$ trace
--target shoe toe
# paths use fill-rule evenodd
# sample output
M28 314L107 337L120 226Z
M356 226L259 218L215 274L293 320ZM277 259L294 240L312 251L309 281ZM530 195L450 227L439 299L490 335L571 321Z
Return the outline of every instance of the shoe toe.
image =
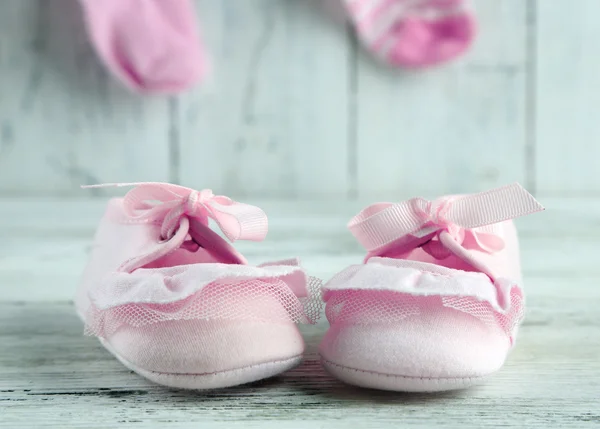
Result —
M162 322L142 327L122 327L105 342L106 347L129 368L154 381L176 387L201 388L223 387L250 382L280 373L299 363L304 349L304 343L300 333L293 323L268 323L241 321L213 320L180 320Z
M449 308L443 308L427 314L420 314L395 323L370 324L335 324L329 329L320 346L320 352L326 368L339 378L352 384L389 390L422 391L447 390L470 386L499 369L503 364L511 342L502 331L493 329L471 316Z

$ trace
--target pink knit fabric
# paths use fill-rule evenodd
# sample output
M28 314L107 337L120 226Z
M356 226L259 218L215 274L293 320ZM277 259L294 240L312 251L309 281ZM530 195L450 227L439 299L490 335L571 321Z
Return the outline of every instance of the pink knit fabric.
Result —
M425 67L449 61L466 51L475 37L475 19L466 6L467 0L343 0L346 6L360 40L373 54L392 65L407 67Z
M351 266L339 273L323 287L327 318L331 326L319 347L324 366L334 375L349 383L388 390L423 391L439 391L466 387L476 383L500 368L513 345L524 313L524 297L522 286L517 235L512 221L506 219L539 211L543 208L520 185L512 185L476 195L444 197L431 202L419 198L396 204L378 203L367 208L349 222L350 229L369 251L364 263Z
M199 37L193 7L191 0L80 0L83 7L89 34L98 54L112 73L130 88L136 91L146 93L176 93L188 88L201 79L207 70L206 54Z
M249 266L244 257L220 236L209 228L209 219L214 220L227 237L260 240L266 235L266 214L256 207L239 203L206 190L196 191L176 185L156 183L140 183L122 199L111 200L97 231L89 262L84 272L76 299L77 311L86 324L86 333L99 337L103 345L129 368L155 382L175 387L198 389L223 387L252 381L277 374L299 363L305 345L295 323L314 323L320 314L320 283L306 275L296 260L269 263L261 266Z

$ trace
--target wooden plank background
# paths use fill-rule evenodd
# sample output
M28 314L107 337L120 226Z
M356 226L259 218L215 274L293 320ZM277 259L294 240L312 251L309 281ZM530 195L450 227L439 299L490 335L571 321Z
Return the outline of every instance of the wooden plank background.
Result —
M129 93L105 73L88 43L76 0L0 0L0 196L39 195L88 196L77 188L82 183L141 180L169 180L195 187L211 187L220 193L265 198L373 198L387 196L471 191L518 180L539 194L592 196L600 194L600 179L596 167L600 146L596 142L600 127L595 113L600 100L600 72L596 46L600 31L594 20L600 13L600 1L479 0L475 2L481 31L474 48L463 58L436 70L405 72L383 67L363 51L336 9L337 1L256 0L250 3L227 0L196 0L203 36L212 58L214 73L208 81L180 97L140 97Z

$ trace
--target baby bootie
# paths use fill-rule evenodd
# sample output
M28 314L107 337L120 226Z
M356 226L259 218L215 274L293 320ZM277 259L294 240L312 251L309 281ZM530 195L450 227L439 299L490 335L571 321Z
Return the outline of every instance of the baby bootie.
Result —
M469 0L343 0L359 40L374 55L392 66L411 68L429 67L452 60L462 54L471 46L476 34L476 21Z
M325 369L342 381L364 387L398 391L440 391L469 387L500 369L513 345L524 311L524 304L517 234L511 219L543 210L540 204L517 183L479 194L443 197L431 202L418 197L401 203L379 203L366 208L349 222L349 230L368 251L364 264L350 266L338 274L325 285L323 295L330 327L320 345L320 353Z
M228 239L262 240L267 232L267 218L263 211L256 207L236 202L226 197L213 195L209 190L198 191L175 185L159 183L139 183L122 198L111 199L98 228L90 257L76 299L76 309L85 323L87 333L97 336L105 347L128 368L156 383L179 388L203 389L233 386L273 376L296 366L302 359L304 343L295 323L314 323L320 312L319 284L310 280L295 260L253 266L223 238L208 226L211 218Z

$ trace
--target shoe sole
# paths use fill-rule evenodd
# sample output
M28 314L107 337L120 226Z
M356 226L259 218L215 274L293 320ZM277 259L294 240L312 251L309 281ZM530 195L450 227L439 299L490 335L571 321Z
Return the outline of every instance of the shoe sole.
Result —
M102 345L121 362L125 366L131 370L153 382L162 385L175 388L198 390L215 389L236 386L253 382L278 375L299 365L302 360L302 355L294 356L290 358L256 364L238 368L216 372L195 374L191 373L167 373L152 371L141 368L130 362L115 352L108 342L100 338Z
M354 368L346 366L327 360L321 356L321 362L326 371L336 378L346 383L362 387L383 390L405 392L436 392L463 389L483 382L488 376L456 378L435 378L408 376L382 373Z

